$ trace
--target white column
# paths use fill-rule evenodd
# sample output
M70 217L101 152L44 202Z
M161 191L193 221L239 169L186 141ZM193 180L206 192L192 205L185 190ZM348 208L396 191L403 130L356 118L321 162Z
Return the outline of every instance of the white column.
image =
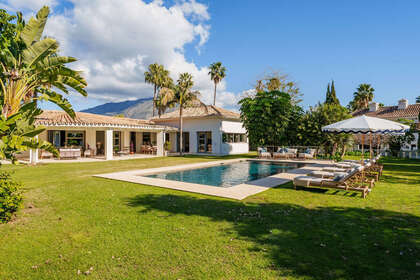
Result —
M161 132L156 133L156 137L157 137L156 141L157 145L157 156L163 156L164 154L164 137L165 133L163 131L159 131Z
M123 130L122 133L122 148L125 148L126 147L130 148L130 131L128 130Z
M111 129L107 129L105 132L105 159L108 160L112 160L113 158L113 130Z
M173 152L177 152L178 150L177 132L173 132L173 134L172 132L170 136L171 138L171 142L172 150Z
M39 154L38 149L31 149L29 155L30 156L29 160L30 164L32 164L36 165L39 160ZM35 136L36 141L37 140L39 139L38 136Z

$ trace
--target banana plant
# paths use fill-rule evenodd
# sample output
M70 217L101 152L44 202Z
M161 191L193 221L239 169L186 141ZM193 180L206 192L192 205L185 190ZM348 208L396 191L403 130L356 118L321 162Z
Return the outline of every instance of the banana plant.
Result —
M3 71L1 75L1 83L3 92L8 91L3 100L3 114L10 115L16 113L20 106L26 103L39 100L49 101L56 104L68 113L72 117L76 116L69 101L58 90L65 94L69 94L72 91L78 92L83 96L87 96L86 87L88 85L81 72L68 68L67 64L77 61L72 57L58 55L59 45L57 41L53 38L43 37L44 30L50 11L48 7L44 5L35 16L37 17L32 17L26 25L21 19L16 23L14 35L11 40L16 40L18 44L9 44L10 47L5 49L1 54L2 61L1 66ZM10 46L20 46L19 48Z
M46 141L40 140L34 137L45 131L44 127L35 125L35 118L43 112L39 109L34 101L33 101L20 107L18 111L12 115L6 116L2 114L0 117L0 160L9 160L16 164L17 160L16 156L21 153L30 149L40 149L49 151L58 157L59 156L58 152L52 144Z

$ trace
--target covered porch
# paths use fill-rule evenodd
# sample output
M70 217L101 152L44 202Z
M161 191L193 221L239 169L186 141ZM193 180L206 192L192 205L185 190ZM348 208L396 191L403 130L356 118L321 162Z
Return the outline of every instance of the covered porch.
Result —
M60 154L59 160L76 161L90 161L137 158L142 157L165 156L176 144L176 128L157 125L148 121L105 116L83 113L77 113L75 120L69 119L62 112L56 111L48 111L44 119L37 120L39 125L45 126L46 130L37 137L41 140L48 141L54 145ZM31 150L28 155L30 163L34 164L40 161L47 162L55 161L59 158L54 158L52 154L47 151L41 150ZM61 117L66 117L65 122Z

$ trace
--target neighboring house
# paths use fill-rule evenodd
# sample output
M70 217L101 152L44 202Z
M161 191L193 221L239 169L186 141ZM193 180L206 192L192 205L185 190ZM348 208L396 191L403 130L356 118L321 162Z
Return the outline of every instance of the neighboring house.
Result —
M397 106L384 106L380 107L378 103L374 102L370 103L368 108L354 112L352 116L357 116L364 115L386 119L394 121L398 121L400 119L406 119L413 120L416 124L418 131L420 131L420 124L419 120L420 108L420 104L409 104L407 99L400 99ZM420 147L416 146L418 145L419 132L416 132L414 141L410 143L406 143L402 148L402 150L418 150Z
M238 113L214 106L200 106L196 107L190 107L183 110L183 132L184 152L195 154L207 154L222 155L248 153L249 149L248 140L246 135L246 131L241 121ZM159 118L151 119L154 123L166 126L175 127L179 128L179 110L164 114ZM177 139L170 138L171 143L174 143L171 148L171 152L179 152L179 135L174 133L169 136Z

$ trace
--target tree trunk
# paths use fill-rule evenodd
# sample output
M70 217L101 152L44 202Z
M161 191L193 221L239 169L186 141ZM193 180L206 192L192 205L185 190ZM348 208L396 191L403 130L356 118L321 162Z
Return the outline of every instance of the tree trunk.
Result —
M215 107L216 97L216 91L217 83L214 83L214 100L213 104Z
M183 142L183 127L182 110L182 105L180 105L179 116L179 120L180 136L180 155L183 156L183 151L184 147Z
M153 110L152 115L154 118L155 114L156 98L157 85L155 83L154 87L154 91L153 102Z
M344 144L343 146L342 153L342 159L344 157L346 153L347 145Z

